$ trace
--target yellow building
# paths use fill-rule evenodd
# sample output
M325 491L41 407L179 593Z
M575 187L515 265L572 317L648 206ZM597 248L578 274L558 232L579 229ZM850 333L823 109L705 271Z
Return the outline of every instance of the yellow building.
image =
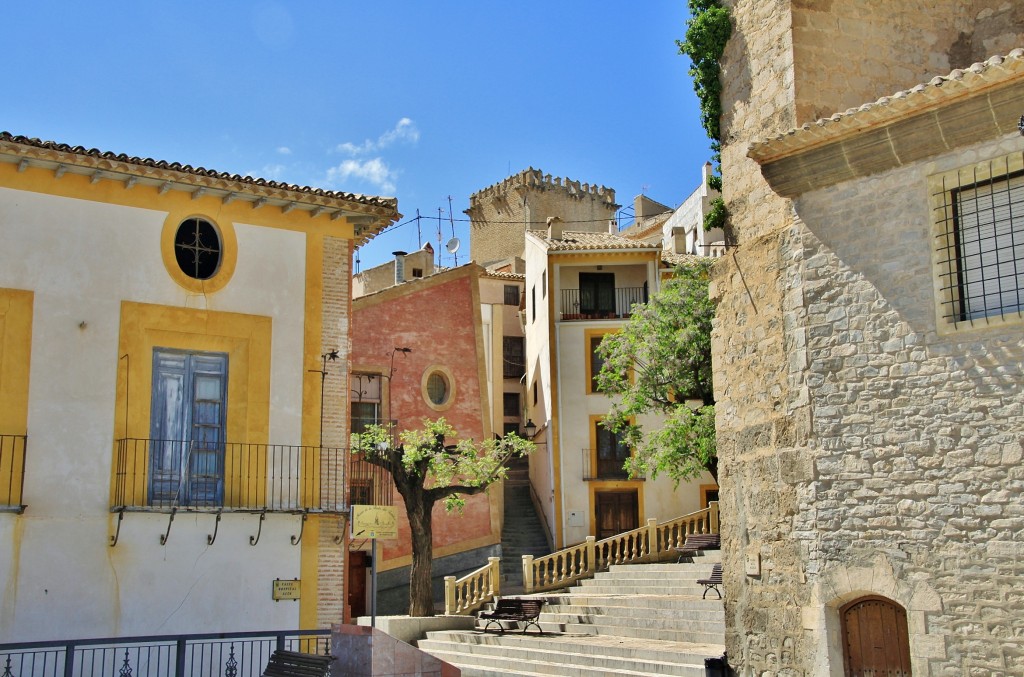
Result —
M348 508L344 485L351 250L397 218L396 200L313 189L0 134L0 544L0 580L3 586L0 641L327 626L342 619L342 517ZM273 601L275 579L299 580L298 601Z

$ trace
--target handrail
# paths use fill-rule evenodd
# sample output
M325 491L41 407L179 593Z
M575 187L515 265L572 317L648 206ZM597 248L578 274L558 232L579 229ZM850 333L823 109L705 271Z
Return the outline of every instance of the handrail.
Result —
M674 547L682 546L688 535L719 533L719 502L711 502L708 508L658 524L656 519L648 519L646 525L599 541L589 535L584 542L539 558L529 555L523 555L523 577L526 594L565 587L581 579L592 577L596 572L617 564L660 561L667 554L675 555Z
M488 563L482 567L457 580L453 575L444 577L445 599L445 615L468 615L480 608L484 604L495 597L500 595L500 557L488 557Z

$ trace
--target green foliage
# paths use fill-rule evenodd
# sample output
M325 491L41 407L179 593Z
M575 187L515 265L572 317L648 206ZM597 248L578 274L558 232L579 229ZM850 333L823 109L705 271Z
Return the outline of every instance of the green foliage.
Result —
M715 310L707 291L712 260L701 259L679 266L674 275L646 305L635 310L630 320L620 333L606 335L599 348L604 364L598 376L598 387L602 392L621 396L604 420L604 425L620 434L636 452L627 467L632 474L647 474L652 478L663 472L677 481L693 478L705 469L717 476L714 427L714 402L711 361L711 325ZM665 418L661 428L646 431L637 421L637 416L661 413Z
M721 6L720 0L689 0L690 17L684 41L677 41L680 53L690 57L691 65L689 70L699 102L701 122L711 142L717 174L708 177L708 186L720 192L722 188L720 145L721 137L720 120L722 112L720 70L719 62L731 33L731 24L728 10Z
M722 197L717 197L711 203L711 208L704 216L703 224L705 231L710 231L716 228L724 228L726 224L727 214L726 206Z
M403 478L414 487L418 486L434 500L444 499L447 510L461 510L465 502L461 495L476 493L506 476L508 462L513 458L528 454L533 448L533 444L511 433L500 439L489 439L479 444L465 438L452 445L446 445L445 440L454 436L456 431L443 417L436 420L423 419L422 428L403 431L398 436L399 444L395 447L393 430L389 426L371 425L363 433L352 436L352 452L362 453L367 461L389 468L400 490Z

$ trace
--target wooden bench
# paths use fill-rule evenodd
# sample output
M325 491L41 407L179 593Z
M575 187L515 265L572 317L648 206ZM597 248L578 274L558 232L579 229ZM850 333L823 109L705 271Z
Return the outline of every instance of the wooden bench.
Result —
M722 599L722 595L719 587L722 583L722 564L713 564L711 576L705 579L698 579L696 582L705 586L704 592L701 599L704 599L709 590L714 589L718 595L718 599Z
M325 677L330 674L330 663L336 659L329 655L325 656L301 653L283 650L276 650L271 656L263 673L263 677Z
M544 600L538 599L500 598L493 611L480 613L478 617L487 621L484 628L486 633L492 623L496 623L500 631L504 634L505 628L502 622L509 621L526 622L521 631L525 634L530 625L535 625L540 633L544 634L540 626L538 620Z
M692 562L694 556L698 555L700 551L710 549L716 549L720 548L720 534L690 534L685 540L684 545L672 548L678 553L677 563L686 562Z

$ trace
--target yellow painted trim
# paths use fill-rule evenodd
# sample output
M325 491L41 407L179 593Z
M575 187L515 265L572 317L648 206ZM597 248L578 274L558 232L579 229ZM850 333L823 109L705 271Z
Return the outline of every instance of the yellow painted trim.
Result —
M172 279L181 287L194 294L207 294L216 292L224 288L231 279L237 264L238 244L233 224L226 220L216 220L208 215L191 211L183 213L173 210L165 220L161 234L161 255L165 268ZM175 248L175 237L180 226L184 221L193 218L203 219L214 226L220 238L221 258L218 269L210 279L199 280L186 275L181 269L176 259Z
M27 429L34 293L30 291L10 289L0 289L0 435L27 435ZM24 470L24 459L20 451L21 443L12 443L4 443L0 457L0 500L9 505L21 505L23 500L21 482ZM19 447L19 453L14 453L15 447Z
M630 251L603 250L594 252L578 251L548 251L549 260L554 263L572 266L621 264L632 261L643 263L660 260L660 252L654 251ZM551 277L549 273L549 283Z
M443 412L449 410L454 404L457 394L457 385L453 374L450 369L445 366L438 364L432 364L425 369L421 378L421 396L428 407L437 412ZM428 391L428 383L430 376L438 372L443 375L447 382L449 391L447 400L442 404L435 404L430 398Z
M272 319L268 317L122 301L114 418L114 438L148 438L150 434L153 350L157 348L228 353L227 441L263 444L268 442L269 426ZM130 490L137 497L145 497L145 472L135 473L129 462L128 472L137 478ZM225 500L241 504L240 487L238 480L225 482ZM116 464L111 465L111 494L113 498L117 469ZM240 458L234 461L235 467L243 467L245 460ZM242 471L242 478L253 473Z
M700 498L700 504L702 509L707 508L709 503L707 496L710 491L719 491L720 489L719 485L715 484L699 484Z
M299 628L318 628L319 561L321 530L321 524L330 517L323 515L315 515L308 519L300 546L300 573ZM347 558L345 562L347 575Z
M555 321L555 295L552 288L546 299L547 303L549 360L550 388L551 403L549 416L551 435L552 478L554 515L554 548L559 549L565 547L563 526L561 457L560 438L560 416L558 394L559 383L558 374L558 346L556 334L558 327ZM557 273L548 259L546 265L548 284L553 287Z
M591 340L616 331L611 329L584 329L584 336L585 368L584 378L586 394L602 394L593 388L592 374L593 364L593 353L591 347Z
M320 376L323 335L323 277L324 235L319 232L306 237L306 256L304 345L302 403L302 445L319 445L320 432L319 428L321 403L320 396ZM300 595L299 622L301 627L318 627L319 564L319 520L309 520L316 523L316 538L303 536L300 568L303 578ZM319 486L319 480L309 483L309 486Z
M0 162L0 187L109 204L178 214L195 213L211 215L218 223L248 224L309 233L327 234L351 240L355 238L354 226L344 217L333 220L326 214L313 218L310 211L298 209L285 213L279 207L269 206L254 208L253 203L237 200L225 205L221 198L210 195L194 199L191 193L179 190L170 190L161 195L158 186L138 185L128 189L123 181L103 178L93 185L90 176L68 172L58 179L52 170L33 166L19 173L17 163Z

